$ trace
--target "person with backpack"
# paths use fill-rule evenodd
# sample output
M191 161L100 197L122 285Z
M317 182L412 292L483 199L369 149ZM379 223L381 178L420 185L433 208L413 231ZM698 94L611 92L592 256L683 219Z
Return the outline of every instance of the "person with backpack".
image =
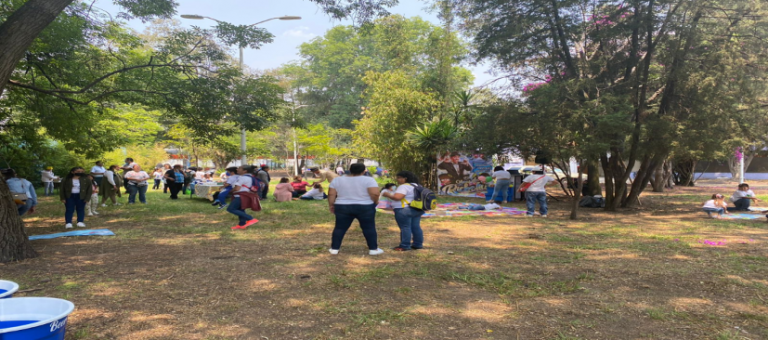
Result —
M398 186L394 193L384 193L383 196L392 200L395 215L395 219L401 231L401 240L400 245L392 249L396 251L407 251L413 249L422 249L424 240L423 232L420 225L421 218L424 213L423 209L417 209L410 206L417 196L416 189L419 188L419 193L425 189L419 184L418 179L414 173L409 171L401 171L396 174L396 179Z
M338 254L344 237L354 220L358 220L369 249L369 255L379 255L385 252L378 247L375 223L376 208L379 198L379 192L378 183L371 177L363 176L366 169L363 163L357 163L350 166L350 174L339 177L332 181L329 187L328 200L330 213L335 214L335 225L332 235L332 242L329 251L332 255Z

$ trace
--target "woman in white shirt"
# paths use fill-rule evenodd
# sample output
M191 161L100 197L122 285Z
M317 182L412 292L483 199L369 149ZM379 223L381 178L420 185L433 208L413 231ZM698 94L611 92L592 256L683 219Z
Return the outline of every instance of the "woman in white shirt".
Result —
M713 194L710 200L705 202L702 208L707 213L710 218L721 218L724 212L727 214L726 208L727 210L727 204L724 200L724 196L719 194ZM716 212L718 215L713 217L712 212Z
M356 218L359 222L369 250L369 255L381 255L384 251L378 248L375 220L376 208L379 198L379 192L378 183L371 177L363 176L365 165L360 163L350 165L350 174L339 177L333 180L330 185L328 195L329 211L335 215L335 227L332 234L332 243L329 252L334 255L338 253L345 234Z
M134 165L133 170L126 173L124 177L127 184L129 195L128 204L134 204L137 192L139 195L139 199L142 204L146 204L146 192L148 188L148 184L147 181L150 177L146 172L142 171L140 165Z
M313 185L313 189L312 189L301 196L299 198L302 200L322 200L328 198L327 194L324 193L322 185L319 183L317 183Z
M496 180L494 187L494 191L492 197L486 202L489 203L495 201L498 203L508 203L508 194L510 183L511 178L511 174L507 171L506 172L502 166L498 166L494 168L494 172L491 177Z
M164 172L159 168L156 168L154 172L153 171L154 183L153 190L159 190L160 184L162 181L164 176Z
M386 193L382 196L392 199L396 221L401 231L401 241L399 246L392 248L396 251L407 251L413 249L422 249L424 239L423 232L420 226L420 221L424 211L411 208L409 205L414 198L414 185L419 186L418 179L415 174L409 171L401 171L396 174L396 179L398 186L394 194Z

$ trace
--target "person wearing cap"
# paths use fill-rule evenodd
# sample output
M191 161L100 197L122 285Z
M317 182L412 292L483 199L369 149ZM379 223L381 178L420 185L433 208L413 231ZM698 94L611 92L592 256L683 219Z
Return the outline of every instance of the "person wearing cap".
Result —
M334 179L338 177L338 175L332 171L327 169L322 169L322 170L316 167L310 169L313 174L318 177L318 178L319 179L312 183L313 188L315 184L319 184L327 180L330 184Z
M19 216L23 216L27 212L34 213L37 202L37 196L32 183L25 179L17 177L16 172L12 169L7 169L3 171L6 182L12 194L20 194L13 198L16 204Z
M57 177L53 172L53 167L47 166L41 173L41 180L44 186L44 196L49 196L53 194L54 188L54 181Z
M266 199L267 195L269 191L269 185L271 178L268 172L269 170L269 166L265 164L261 164L259 169L256 174L257 178L265 184L265 185L260 194L260 199Z

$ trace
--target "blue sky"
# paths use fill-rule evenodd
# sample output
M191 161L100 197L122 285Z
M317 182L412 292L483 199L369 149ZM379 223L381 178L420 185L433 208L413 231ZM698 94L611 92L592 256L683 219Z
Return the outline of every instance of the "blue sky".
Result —
M314 4L306 0L284 0L276 1L258 0L254 1L238 0L178 0L178 14L197 14L236 24L250 24L270 18L288 15L293 16L301 16L302 20L290 21L273 20L259 25L275 35L274 42L264 46L260 50L246 49L244 55L244 63L253 69L267 69L276 68L290 61L298 59L298 48L300 44L322 35L333 26L350 24L350 21L334 21ZM435 24L440 24L436 15L427 10L428 3L418 0L401 0L400 4L389 11L408 17L418 16ZM487 68L482 66L474 67L464 66L470 68L475 76L475 85L480 85L494 78L486 73ZM211 20L191 20L178 18L184 26L196 26L207 28L216 24ZM111 1L101 0L95 6L115 15L121 8L113 5ZM144 25L140 20L129 21L129 26L138 31L143 31Z

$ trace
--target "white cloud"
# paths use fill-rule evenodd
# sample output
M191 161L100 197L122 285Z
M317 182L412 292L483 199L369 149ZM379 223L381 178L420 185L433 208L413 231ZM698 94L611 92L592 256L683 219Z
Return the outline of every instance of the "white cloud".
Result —
M316 34L309 32L309 27L305 26L300 26L289 30L283 33L282 36L287 37L299 38L305 40L311 39L317 36Z

